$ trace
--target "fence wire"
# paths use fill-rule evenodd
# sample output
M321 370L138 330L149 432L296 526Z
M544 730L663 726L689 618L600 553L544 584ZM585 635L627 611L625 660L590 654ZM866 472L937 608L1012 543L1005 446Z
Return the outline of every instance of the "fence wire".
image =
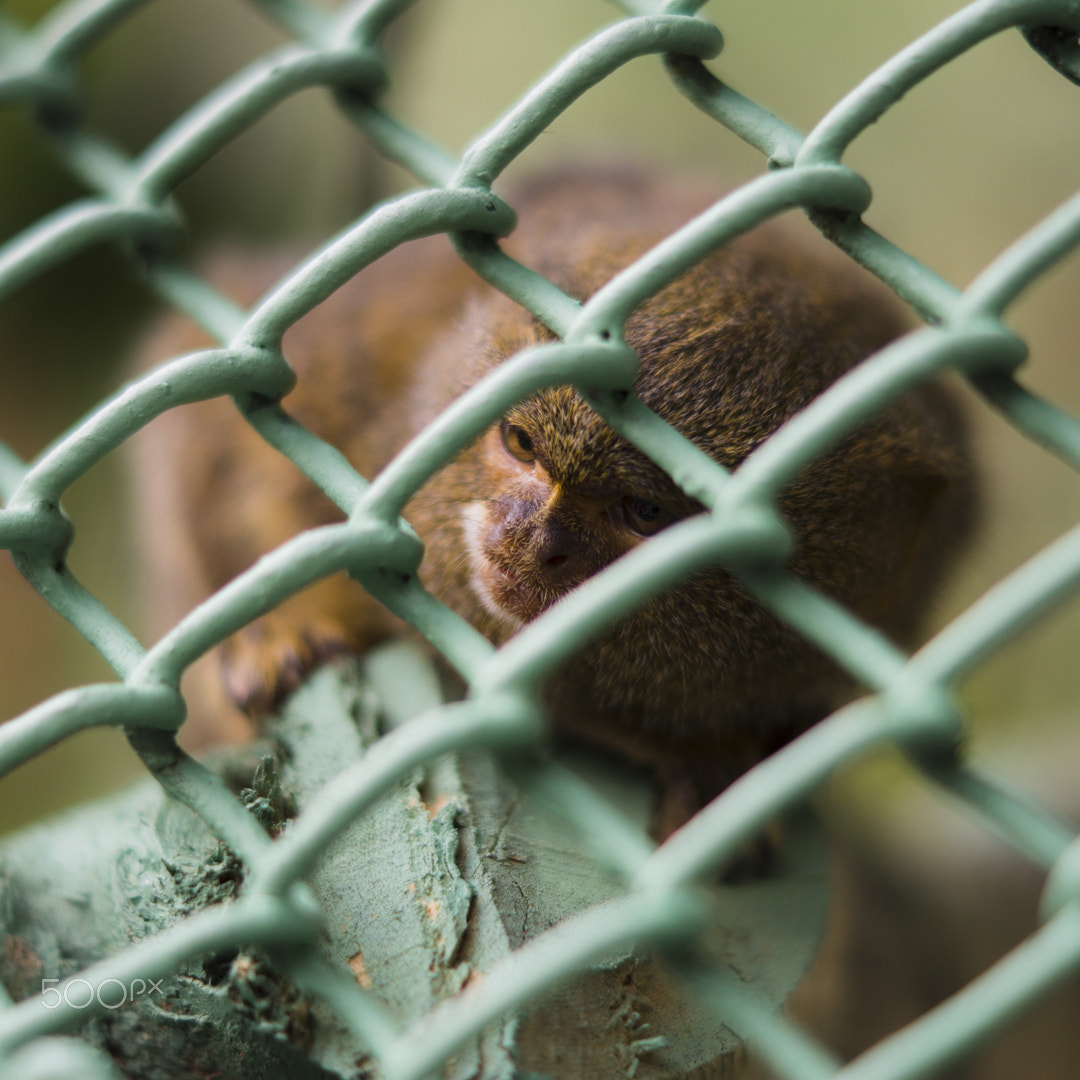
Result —
M852 756L885 743L916 751L929 779L951 792L1047 874L1038 930L952 998L849 1063L842 1063L780 1016L759 1014L708 971L686 972L780 1075L796 1079L918 1076L957 1057L1080 966L1080 841L1043 807L1011 796L955 754L961 722L953 690L977 665L1080 587L1080 526L1062 536L994 587L913 655L907 655L834 603L786 575L777 494L802 467L836 443L881 403L942 372L953 371L1025 436L1080 469L1080 423L1016 381L1027 347L1001 319L1016 296L1080 242L1080 195L1076 195L1002 253L962 292L861 222L871 197L865 180L841 161L848 146L911 88L990 36L1016 28L1065 78L1080 82L1080 0L977 0L931 30L854 88L805 137L717 79L705 65L722 47L721 32L697 15L700 0L623 0L624 17L569 54L456 160L381 108L387 65L378 41L411 0L347 0L332 12L295 0L248 0L291 39L218 86L134 157L82 123L80 65L87 53L149 0L68 0L28 27L0 14L0 103L27 111L86 193L0 246L0 294L6 295L90 245L113 242L139 260L150 288L207 328L221 346L171 360L122 389L30 463L0 443L0 538L29 582L102 653L120 681L63 692L0 729L0 768L5 772L85 727L122 724L153 777L196 812L247 866L243 896L225 910L208 910L79 974L90 981L171 972L184 960L240 942L306 960L306 988L323 995L369 1049L387 1080L424 1077L501 1010L585 965L600 940L693 941L705 916L692 883L721 864L772 815L797 802ZM332 840L408 770L440 754L474 745L529 749L545 731L535 692L541 677L621 612L662 587L670 560L698 569L749 543L775 565L741 575L759 599L852 673L870 691L767 759L659 848L628 839L614 814L583 821L621 859L627 894L560 927L555 954L529 947L509 972L464 995L423 1029L398 1029L358 984L317 970L318 922L302 880ZM792 207L801 207L827 236L894 289L927 323L849 373L730 474L686 442L632 395L637 359L621 338L628 312L710 249ZM607 569L497 650L416 583L421 549L398 515L419 486L517 400L544 385L583 386L605 421L674 476L709 512L676 525ZM469 683L470 695L392 731L275 843L220 781L174 744L186 712L178 680L195 659L294 592L343 568L438 645ZM299 535L195 609L149 650L72 576L65 559L76 533L58 503L69 486L165 409L228 394L260 435L295 462L347 515L347 521ZM710 208L582 305L498 249L463 243L463 232L504 237L515 215L490 186L569 104L623 64L652 54L663 58L673 84L691 103L766 155L770 169ZM364 267L406 240L447 232L472 268L551 327L561 340L522 353L494 371L369 483L334 449L292 422L277 403L295 382L280 345L286 329ZM382 154L411 172L423 188L375 207L300 265L252 309L242 310L173 258L184 224L171 192L241 133L296 92L322 86ZM98 1007L44 1009L31 1000L0 1007L0 1062L34 1050L34 1040L83 1025ZM74 1074L100 1069L68 1045L58 1052Z

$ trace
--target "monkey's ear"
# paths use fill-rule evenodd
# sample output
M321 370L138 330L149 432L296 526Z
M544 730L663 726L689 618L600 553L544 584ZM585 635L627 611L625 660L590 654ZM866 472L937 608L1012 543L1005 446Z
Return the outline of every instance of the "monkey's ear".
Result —
M927 587L935 585L942 576L951 570L966 541L972 537L979 523L982 501L979 476L974 467L968 418L965 413L959 395L946 385L931 384L922 388L915 397L915 404L922 414L919 464L911 468L912 482L922 490L925 501L925 516L919 539L920 550L929 550L937 570ZM936 554L940 549L954 552L950 560L943 560Z
M927 609L927 597L935 594L954 568L976 526L978 511L978 493L974 476L956 460L923 461L891 479L896 495L905 502L904 512L908 522L893 573L889 575L880 599L882 626L902 642L912 640ZM942 558L942 552L948 552L950 557Z

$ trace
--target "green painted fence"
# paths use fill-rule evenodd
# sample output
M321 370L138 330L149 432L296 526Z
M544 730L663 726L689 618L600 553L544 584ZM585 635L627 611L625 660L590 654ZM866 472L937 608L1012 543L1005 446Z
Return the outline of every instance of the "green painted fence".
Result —
M706 915L694 886L775 813L801 800L839 766L878 744L895 744L1047 874L1039 927L1021 946L941 1006L845 1066L781 1018L727 1004L773 1068L787 1078L919 1076L960 1054L1080 966L1080 849L1071 829L972 770L955 752L962 725L954 690L971 671L1080 586L1080 526L1009 575L911 657L782 570L786 537L776 509L776 495L800 468L834 444L881 402L942 371L959 371L973 393L1047 451L1080 468L1080 424L1016 381L1027 347L1001 319L1016 297L1080 242L1080 194L1019 239L961 292L861 222L871 196L866 181L841 161L848 146L908 90L993 34L1019 31L1065 78L1080 82L1080 3L1075 0L980 0L960 10L871 74L804 136L716 79L706 67L724 41L693 0L623 2L624 17L569 54L456 161L380 108L387 72L379 40L410 0L345 2L332 11L293 0L249 0L290 35L290 43L248 65L196 104L136 157L128 157L80 120L80 65L86 53L149 0L73 0L54 7L33 27L0 15L0 104L26 111L87 193L0 246L0 294L6 299L31 279L90 245L113 243L138 256L148 286L208 329L221 347L174 359L119 391L30 463L0 444L0 538L29 582L102 653L119 679L59 694L0 729L0 766L5 772L87 726L123 725L149 772L176 798L196 811L248 868L243 896L97 965L96 980L172 970L184 959L240 941L291 956L315 947L320 921L302 881L328 844L409 769L444 752L475 745L528 752L545 730L534 689L544 673L625 609L660 588L673 558L689 569L727 558L758 598L853 673L870 691L767 760L658 849L609 813L582 821L621 866L626 896L576 917L560 931L558 963L540 962L537 949L515 970L532 992L582 966L600 927L612 939L677 943L694 939ZM534 388L566 381L583 386L603 419L669 471L710 513L683 522L596 577L497 651L417 585L418 543L398 517L408 499L452 454ZM851 373L728 475L647 410L631 393L637 360L620 336L626 313L709 249L791 207L801 207L831 239L893 288L926 323ZM440 646L471 687L467 700L440 707L388 734L276 843L212 774L177 748L173 736L186 714L177 683L186 666L238 628L313 580L343 568ZM65 561L76 530L58 504L69 485L165 409L226 393L264 438L288 456L346 513L347 521L298 536L193 611L149 650L73 577ZM770 168L714 206L581 305L492 246L461 243L464 231L506 236L515 216L490 186L569 104L623 64L656 55L688 101L761 151ZM561 340L526 351L496 370L415 441L372 483L356 474L337 451L290 422L276 403L294 383L280 346L285 329L366 265L407 239L448 232L473 268L549 325ZM241 310L172 258L184 223L171 194L178 184L291 94L324 86L376 149L414 174L422 188L373 208L296 269L251 310ZM393 1080L424 1076L505 1003L477 993L420 1038L395 1029L360 986L310 977L305 988L325 993ZM4 1002L0 1012L0 1062L39 1038L78 1027L93 1010ZM738 552L748 543L775 556L773 569L740 570Z

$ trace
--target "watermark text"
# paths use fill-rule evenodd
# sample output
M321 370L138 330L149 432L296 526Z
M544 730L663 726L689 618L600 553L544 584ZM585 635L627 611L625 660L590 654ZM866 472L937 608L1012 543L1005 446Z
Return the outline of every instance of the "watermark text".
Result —
M73 1009L86 1009L96 1002L102 1008L114 1010L141 997L149 997L155 994L162 994L162 980L145 980L137 978L126 984L115 978L106 978L95 984L84 978L78 977L64 981L56 978L42 980L41 1001L46 1009L55 1009L64 1004Z

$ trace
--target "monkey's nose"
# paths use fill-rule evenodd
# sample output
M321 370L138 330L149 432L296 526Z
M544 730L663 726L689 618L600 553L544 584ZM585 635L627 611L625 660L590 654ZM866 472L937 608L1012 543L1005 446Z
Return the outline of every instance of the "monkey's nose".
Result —
M534 550L534 557L538 568L554 587L567 587L575 583L582 575L580 569L583 562L582 539L561 523L548 521L538 533Z

